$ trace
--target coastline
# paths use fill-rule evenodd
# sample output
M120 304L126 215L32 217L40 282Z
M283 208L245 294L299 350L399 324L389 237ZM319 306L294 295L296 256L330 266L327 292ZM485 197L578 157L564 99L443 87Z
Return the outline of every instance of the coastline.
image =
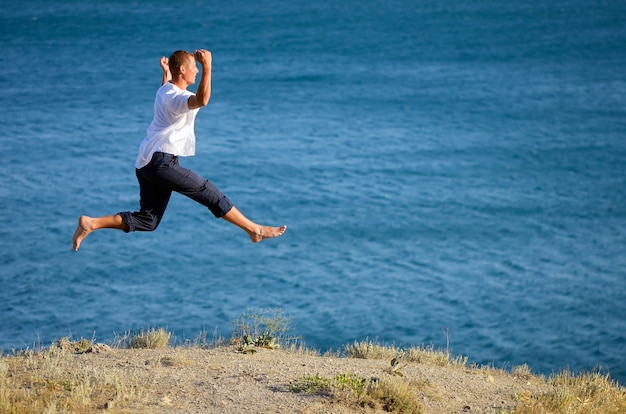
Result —
M300 349L269 349L262 347L247 348L249 352L242 352L242 346L228 345L205 348L194 346L165 347L161 349L138 348L117 348L102 344L92 344L82 351L67 344L35 352L24 352L0 358L0 412L29 413L26 399L40 399L33 405L46 412L167 413L326 413L342 414L396 412L451 413L492 413L543 412L530 410L545 396L562 391L556 382L532 374L526 365L510 371L439 360L403 361L397 366L387 358L359 358L334 355L321 355L317 352ZM307 388L302 386L303 380L336 378L340 376L360 377L374 384L393 383L405 386L418 403L412 408L389 410L384 401L378 403L370 402L345 389L339 393L339 388ZM597 376L600 381L608 381L610 390L621 396L617 406L626 409L626 390L605 377ZM605 404L590 400L572 398L572 403L588 411L578 411L570 405L567 412L621 412L587 410L595 404ZM16 381L23 376L28 377L26 389Z

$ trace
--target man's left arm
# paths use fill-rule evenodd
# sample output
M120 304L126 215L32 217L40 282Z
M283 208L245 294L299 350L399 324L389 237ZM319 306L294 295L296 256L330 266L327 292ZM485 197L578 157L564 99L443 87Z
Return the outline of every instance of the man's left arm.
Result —
M161 69L163 70L162 81L162 85L166 84L168 82L172 79L171 73L169 67L169 59L166 57L161 57L160 62Z

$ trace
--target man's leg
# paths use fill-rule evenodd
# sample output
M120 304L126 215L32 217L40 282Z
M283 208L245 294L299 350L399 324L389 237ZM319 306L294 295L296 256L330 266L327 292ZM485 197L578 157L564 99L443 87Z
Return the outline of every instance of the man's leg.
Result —
M194 172L179 165L178 161L176 158L167 169L162 169L158 171L159 179L166 180L171 185L173 190L180 193L209 208L215 217L224 219L245 231L254 243L262 241L263 239L281 236L286 231L286 226L276 227L263 226L253 222L243 215L217 187L212 183Z
M228 222L235 225L245 231L248 235L253 243L257 243L267 238L271 238L281 236L286 230L287 226L285 225L278 227L261 226L253 222L243 215L234 205L229 212L221 217Z
M73 247L74 251L78 250L83 239L95 230L106 228L117 229L125 231L128 231L128 227L119 214L95 218L87 216L80 216L77 227L73 236Z
M95 218L87 216L80 216L77 227L73 237L73 249L77 251L85 237L95 230L106 228L117 229L127 232L136 231L152 231L157 228L163 216L171 195L171 189L158 184L151 183L144 175L144 170L136 170L136 174L140 189L140 211L136 212L124 212L113 215ZM145 170L149 170L151 166L147 166Z

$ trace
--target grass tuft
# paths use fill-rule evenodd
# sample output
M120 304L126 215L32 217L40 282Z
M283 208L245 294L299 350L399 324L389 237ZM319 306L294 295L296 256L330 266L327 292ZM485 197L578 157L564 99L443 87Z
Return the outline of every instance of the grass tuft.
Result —
M417 363L425 363L440 366L465 366L467 363L467 357L460 356L452 357L450 353L446 351L436 350L434 346L428 347L412 347L408 349L404 349L393 346L384 346L376 343L370 340L356 341L352 344L346 345L344 349L347 355L352 358L373 359L385 359Z
M165 349L169 344L172 334L171 332L167 331L163 328L151 328L147 330L141 330L137 333L133 335L127 335L125 340L128 348L139 349Z
M419 403L415 394L410 384L404 381L392 377L392 378L379 381L371 385L368 390L367 396L371 401L370 405L375 407L380 406L384 411L388 412L404 414L418 414L423 413L423 408Z
M83 338L79 340L75 341L70 337L64 337L55 342L55 346L59 348L60 350L78 353L83 353L88 351L95 343L95 337L90 340Z
M540 395L534 395L527 393L517 396L518 404L513 414L538 414L547 412L561 414L611 414L626 413L626 389L614 381L607 375L603 375L597 372L583 373L577 376L568 371L564 371L549 378L547 383L552 387L551 391Z

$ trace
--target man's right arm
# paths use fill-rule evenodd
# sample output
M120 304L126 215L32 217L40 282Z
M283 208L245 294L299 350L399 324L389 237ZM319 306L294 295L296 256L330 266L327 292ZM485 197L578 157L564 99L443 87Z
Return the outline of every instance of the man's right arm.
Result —
M211 80L212 58L211 53L207 50L202 49L197 51L193 54L202 67L201 79L195 95L189 97L188 103L189 109L196 109L207 105L209 101L211 93Z

